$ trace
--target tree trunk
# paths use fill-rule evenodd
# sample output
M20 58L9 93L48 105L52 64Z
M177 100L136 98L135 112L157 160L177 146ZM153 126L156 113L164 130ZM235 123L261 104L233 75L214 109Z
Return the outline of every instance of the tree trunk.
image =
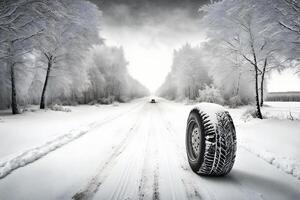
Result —
M236 91L235 96L238 96L240 88L240 84L241 74L241 70L239 69L238 79Z
M10 58L8 59L8 63L7 63L10 68L10 72L11 90L11 104L12 114L20 114L20 113L17 102L17 93L15 83L15 76L14 63L12 61L13 57L12 52L12 47L13 43L11 42L10 41L8 53Z
M15 114L20 114L20 113L17 102L17 96L16 92L15 81L14 66L11 64L10 70L11 86L11 103L12 113Z
M267 58L266 58L264 63L263 72L262 70L261 85L261 97L260 106L262 107L264 104L264 82L266 70L267 64Z
M48 64L46 76L42 92L40 104L40 109L45 109L45 96L47 87L50 74L52 65L52 56L51 56L49 57L48 58Z
M256 116L260 119L262 119L262 115L260 105L259 99L259 95L258 78L259 74L258 73L259 68L258 67L256 53L254 47L254 42L253 37L250 29L250 33L251 43L252 41L251 45L251 49L253 56L254 64L253 62L255 73L255 90L256 106Z
M256 65L255 70L255 84L256 100L256 108L257 106L256 116L260 119L262 119L262 115L260 107L259 96L258 80L258 69Z

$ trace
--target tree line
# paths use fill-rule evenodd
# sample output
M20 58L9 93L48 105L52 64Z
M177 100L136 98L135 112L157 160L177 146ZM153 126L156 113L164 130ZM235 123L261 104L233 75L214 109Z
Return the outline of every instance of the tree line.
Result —
M127 62L124 57L122 48L106 46L100 33L102 13L96 5L84 0L2 0L0 4L0 109L11 108L14 115L20 113L19 105L25 106L29 104L39 104L42 110L49 104L57 102L62 102L66 104L85 103L96 101L109 103L115 100L120 101L126 101L133 98L147 95L147 90L127 73Z
M256 116L262 119L261 108L265 100L266 82L268 77L272 71L276 70L280 71L291 67L299 69L300 35L300 2L292 0L223 0L201 7L199 11L204 15L201 21L201 26L206 35L205 42L203 42L197 47L193 47L186 45L174 54L172 69L165 82L158 91L158 95L173 99L181 99L183 98L214 101L219 101L234 106L246 104L255 103L256 107ZM189 51L193 53L185 53Z

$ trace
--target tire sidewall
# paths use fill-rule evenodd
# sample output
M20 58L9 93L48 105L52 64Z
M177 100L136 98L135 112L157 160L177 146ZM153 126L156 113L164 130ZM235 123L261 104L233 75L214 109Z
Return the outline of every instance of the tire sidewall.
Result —
M186 147L187 155L190 166L194 172L198 173L198 172L202 165L204 159L205 147L205 132L202 118L198 110L192 110L189 115L187 122L188 125L186 129L186 139L185 137L186 143ZM201 136L200 152L196 158L194 159L191 157L189 148L192 148L189 140L189 137L191 137L189 131L191 121L193 121L193 119L201 130L200 138Z

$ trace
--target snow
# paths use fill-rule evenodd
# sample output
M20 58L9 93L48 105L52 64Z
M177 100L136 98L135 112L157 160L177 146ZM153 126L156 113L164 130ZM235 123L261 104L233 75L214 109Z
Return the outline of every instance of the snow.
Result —
M120 116L119 112L118 114L109 115L105 115L105 119L99 122L93 122L86 125L79 126L75 129L71 130L67 133L58 136L53 139L50 139L43 144L39 146L16 153L6 157L0 160L0 178L3 178L16 169L22 167L35 161L55 150L82 136L87 133L92 129L100 126ZM10 139L8 135L13 127L4 126L8 129L3 129L2 138L3 136L3 142L8 142L4 139ZM40 130L45 128L41 126L30 124L32 127L37 126ZM48 113L51 115L45 116L45 120L49 120L49 117L54 113ZM50 127L45 129L50 132L52 131ZM24 134L25 137L30 137L30 134ZM96 120L90 116L89 120ZM16 143L9 145L16 146ZM131 105L130 109L131 111L132 107ZM52 123L49 123L51 127ZM6 135L9 138L5 138ZM63 119L58 119L59 121ZM24 132L27 131L23 129ZM29 139L34 139L33 137ZM47 137L47 133L45 136ZM7 133L7 135L4 134ZM111 110L113 109L108 109Z
M243 143L239 146L250 152L254 154L270 164L278 168L288 174L290 174L299 179L300 179L300 161L294 158L286 157L281 157L277 155L272 152L265 150L257 150L248 146L247 143Z
M234 119L236 123L237 132L239 132L239 146L252 153L272 165L288 174L290 174L300 180L300 155L299 148L300 142L299 138L300 122L298 116L300 116L300 102L266 102L266 106L262 109L263 115L268 119L261 120L255 119L245 122L239 119L239 113L242 113L244 109L233 109L232 111ZM290 115L294 116L292 121Z
M76 131L72 131L71 133L61 136L38 147L31 149L27 150L16 156L0 162L0 178L3 178L14 170L20 167L22 167L39 159L49 153L78 138L87 133L89 129L85 129Z
M231 109L230 112L232 114L238 134L238 142L239 148L241 148L252 153L266 162L272 165L286 173L291 175L298 179L300 178L300 153L298 148L300 144L299 136L300 124L300 102L266 102L262 110L263 116L267 119L262 120L256 119L249 119L245 121L241 115L249 108L247 107L236 109ZM290 118L291 114L294 118Z
M71 107L72 112L54 112L49 110L23 114L19 116L1 115L0 131L1 143L13 147L7 150L1 146L1 166L6 162L7 168L15 166L19 167L0 179L0 199L45 199L70 199L75 196L79 199L206 199L279 199L300 199L299 167L300 153L298 150L300 124L298 120L281 120L272 118L262 120L252 119L246 122L241 119L242 113L248 108L228 109L233 118L237 130L238 146L236 162L230 174L224 177L201 177L192 172L187 161L185 147L185 134L186 122L189 112L194 106L157 99L158 103L150 104L148 99L141 99L131 103L114 106L87 106ZM263 107L263 112L267 111L276 116L277 112L271 113L279 108L284 112L289 110L289 102L285 105L267 102L268 107ZM12 141L18 137L27 138L26 144ZM299 103L293 107L293 112L298 112ZM86 131L82 135L71 140L82 131ZM58 121L67 122L56 127ZM24 130L22 135L16 130ZM45 132L36 132L40 129ZM211 108L206 104L206 109ZM25 155L20 157L16 155Z
M220 113L225 111L225 108L217 104L209 103L203 102L205 103L200 103L195 106L195 108L199 110L200 111L202 111L208 115L208 118L214 126L216 125L218 121L217 122L217 117L216 113Z
M279 119L280 120L285 119L300 120L300 106L299 102L267 102L266 105L267 107L264 108L263 111L264 116L267 118Z

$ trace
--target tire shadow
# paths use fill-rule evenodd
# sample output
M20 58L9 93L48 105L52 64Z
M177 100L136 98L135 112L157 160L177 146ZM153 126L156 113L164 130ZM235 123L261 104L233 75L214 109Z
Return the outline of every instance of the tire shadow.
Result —
M295 187L289 186L294 183L287 184L286 182L279 182L277 177L269 178L265 176L261 176L251 173L237 169L233 169L228 175L220 177L200 177L212 183L214 182L220 184L230 184L234 185L238 187L242 190L247 193L255 192L261 196L261 199L273 199L269 197L266 197L270 195L263 195L266 194L271 194L271 196L275 196L279 199L283 199L279 197L282 196L285 200L289 199L293 200L300 199L300 190ZM294 181L297 182L297 180Z

